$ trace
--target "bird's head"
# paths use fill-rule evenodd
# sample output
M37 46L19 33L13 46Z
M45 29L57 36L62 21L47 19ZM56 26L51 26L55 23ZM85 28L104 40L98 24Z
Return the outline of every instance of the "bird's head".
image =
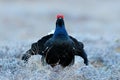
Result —
M58 15L57 15L56 28L54 34L54 36L52 37L57 38L62 38L60 37L68 38L68 36L67 32L65 28L64 20L64 16L60 14Z
M56 18L57 18L56 25L56 26L61 27L65 26L64 25L64 21L63 18L64 20L64 15L60 14L58 14Z

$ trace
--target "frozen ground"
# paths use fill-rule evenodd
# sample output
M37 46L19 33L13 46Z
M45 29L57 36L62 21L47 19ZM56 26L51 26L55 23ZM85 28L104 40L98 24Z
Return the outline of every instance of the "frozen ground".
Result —
M45 0L44 1L38 0L33 1L33 0L28 1L26 0L11 0L11 2L6 0L0 0L0 80L120 80L120 14L120 1L118 0L97 0L99 1L93 0L89 1L85 0L77 0L71 1L73 0L59 1L53 0L49 1ZM50 30L54 29L55 23L55 17L57 13L62 13L65 15L65 19L66 27L69 33L80 41L84 42L86 53L88 54L89 62L89 66L84 66L83 61L80 57L76 56L75 64L73 66L67 67L63 69L59 65L54 68L52 68L48 65L49 66L42 66L40 60L41 56L37 55L30 58L29 62L26 64L20 59L21 55L25 53L25 51L29 49L31 44L41 38L41 36L46 35Z
M89 66L85 66L83 63L83 60L79 57L76 56L75 64L73 66L62 69L59 65L54 68L52 68L48 65L49 66L42 66L40 61L40 57L42 56L37 55L30 58L29 62L26 64L20 59L21 55L22 54L30 47L30 43L32 42L14 42L5 44L0 47L0 80L120 80L120 42L119 40L115 41L109 41L105 39L98 37L91 38L91 36L83 37L79 36L75 37L79 40L83 41L85 44L85 49L88 55L89 61Z

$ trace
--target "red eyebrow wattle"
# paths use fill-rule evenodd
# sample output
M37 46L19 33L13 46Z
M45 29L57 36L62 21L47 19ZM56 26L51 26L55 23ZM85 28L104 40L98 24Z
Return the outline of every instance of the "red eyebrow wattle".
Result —
M57 17L57 19L60 18L64 19L64 15L60 14L58 14Z

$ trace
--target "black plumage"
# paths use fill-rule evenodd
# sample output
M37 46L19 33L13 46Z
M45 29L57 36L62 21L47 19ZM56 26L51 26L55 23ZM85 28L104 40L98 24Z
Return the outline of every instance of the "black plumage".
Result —
M65 26L64 22L63 17L62 15L58 15L57 18L56 24L56 28L54 34L47 35L43 37L38 41L37 42L32 44L31 49L30 49L22 56L22 60L23 60L27 61L31 55L35 55L38 54L42 55L41 62L42 60L43 65L47 63L48 64L52 66L53 67L58 64L59 64L64 67L66 67L66 66L74 64L75 55L81 56L84 60L84 62L87 66L88 64L88 62L87 55L84 50L84 46L82 42L77 41L76 39L71 36L69 36L65 28Z

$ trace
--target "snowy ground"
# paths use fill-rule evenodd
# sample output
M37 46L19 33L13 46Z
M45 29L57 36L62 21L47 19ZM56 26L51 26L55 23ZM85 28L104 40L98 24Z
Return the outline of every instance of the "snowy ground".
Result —
M92 40L91 36L87 36L87 37L82 38L82 40L85 44L85 49L89 59L89 66L85 66L83 63L83 60L79 57L77 56L75 60L75 64L73 66L64 68L64 69L59 66L59 65L54 68L52 68L48 65L49 66L42 66L40 60L41 56L37 55L30 58L29 62L26 65L20 58L22 53L23 54L29 47L30 46L28 42L14 42L14 45L13 43L5 44L4 45L0 47L0 80L120 80L120 44L119 46L120 42L119 40L114 42L108 41L102 38L97 37L93 39ZM75 37L80 40L80 36Z
M79 0L71 1L73 0L59 1L60 2L53 0L49 1L45 0L44 1L38 0L32 1L15 0L17 1L11 0L11 2L10 2L6 0L1 0L0 3L0 80L120 80L120 14L120 1L118 0L100 0L98 1L94 0L88 1L83 0ZM45 35L53 29L54 29L55 25L55 17L57 13L62 13L65 15L65 19L66 27L69 33L80 41L84 42L86 52L88 55L89 62L89 66L84 66L83 61L80 57L76 56L75 64L73 66L67 67L63 69L59 65L54 68L52 68L48 65L49 66L42 66L40 60L41 56L37 55L30 58L29 62L26 64L20 59L21 55L25 53L25 51L29 49L31 44L39 39L44 35Z

